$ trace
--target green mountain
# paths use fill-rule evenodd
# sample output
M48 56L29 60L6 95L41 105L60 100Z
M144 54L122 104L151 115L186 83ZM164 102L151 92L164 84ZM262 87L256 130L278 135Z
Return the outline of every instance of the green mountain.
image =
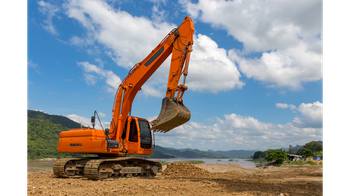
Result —
M220 154L230 158L244 158L253 156L256 151L254 150L255 151L249 150L230 150L226 151L209 151L217 154Z
M28 110L28 118L36 119L47 120L55 124L59 124L64 127L69 128L80 128L80 124L74 121L73 121L66 117L58 115L52 115L48 114L38 111Z
M167 148L159 146L156 146L155 150L153 151L159 151L165 154L174 156L178 158L228 158L227 156L220 154L211 152L196 150L198 149L181 149Z
M176 156L162 153L162 152L154 150L152 150L152 154L150 155L127 155L127 157L138 157L148 159L158 158L165 159L172 158L176 158Z
M51 115L38 111L28 110L27 123L27 158L33 160L33 159L48 158L78 157L85 156L78 154L58 153L57 148L59 137L60 131L67 131L73 128L80 128L80 124L75 122L71 120L66 117L57 115Z

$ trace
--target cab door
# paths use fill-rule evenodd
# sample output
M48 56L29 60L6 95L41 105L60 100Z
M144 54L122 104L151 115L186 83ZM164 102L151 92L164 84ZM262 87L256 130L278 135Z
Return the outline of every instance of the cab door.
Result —
M148 121L142 119L138 119L138 123L140 130L140 147L143 149L151 149L152 147L152 137L150 129L150 126Z
M131 154L136 154L138 153L139 139L139 133L137 125L136 120L133 116L128 127L128 132L129 134L127 135L128 139L128 153Z

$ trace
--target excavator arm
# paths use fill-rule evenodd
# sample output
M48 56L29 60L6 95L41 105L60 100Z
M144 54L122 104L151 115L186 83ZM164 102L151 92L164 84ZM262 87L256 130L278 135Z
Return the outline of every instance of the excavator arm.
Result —
M129 113L134 99L136 95L143 85L162 64L171 53L171 61L166 92L166 96L162 102L162 108L158 118L151 122L152 128L155 131L166 132L186 122L190 119L191 115L190 111L184 106L182 98L184 93L187 89L185 82L188 71L189 58L192 50L193 40L194 26L192 21L189 17L185 17L184 21L179 27L172 30L144 60L137 64L130 70L128 74L121 83L116 93L113 106L112 113L113 118L111 122L109 132L105 134L112 140L120 140ZM184 83L179 85L179 81L182 74L184 79Z

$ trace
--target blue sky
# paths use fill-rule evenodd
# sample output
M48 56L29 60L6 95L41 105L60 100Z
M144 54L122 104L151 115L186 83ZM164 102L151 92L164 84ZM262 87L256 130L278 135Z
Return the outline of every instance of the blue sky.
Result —
M181 148L194 148L202 150L247 150L285 147L323 139L323 56L322 1L185 1L154 0L142 1L39 1L29 0L27 14L27 109L39 110L49 114L62 115L88 126L90 117L95 111L99 112L105 128L109 126L115 91L132 66L143 60L164 37L171 30L181 24L186 15L193 19L195 28L194 43L186 85L189 89L184 96L184 103L190 109L192 116L189 122L165 134L156 134L156 144L166 147ZM165 95L165 90L169 65L168 59L148 81L135 99L132 108L132 115L153 120L159 113L162 99Z

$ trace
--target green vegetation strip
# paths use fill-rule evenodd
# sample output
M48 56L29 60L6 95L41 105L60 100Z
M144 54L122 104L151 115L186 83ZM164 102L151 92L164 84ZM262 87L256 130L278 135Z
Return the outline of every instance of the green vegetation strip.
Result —
M51 170L49 168L45 168L35 167L35 169L40 170Z
M301 166L302 165L308 165L306 164L312 165L316 165L318 164L312 161L288 161L284 163L276 166L279 166L277 167L282 166L286 166L297 165Z

